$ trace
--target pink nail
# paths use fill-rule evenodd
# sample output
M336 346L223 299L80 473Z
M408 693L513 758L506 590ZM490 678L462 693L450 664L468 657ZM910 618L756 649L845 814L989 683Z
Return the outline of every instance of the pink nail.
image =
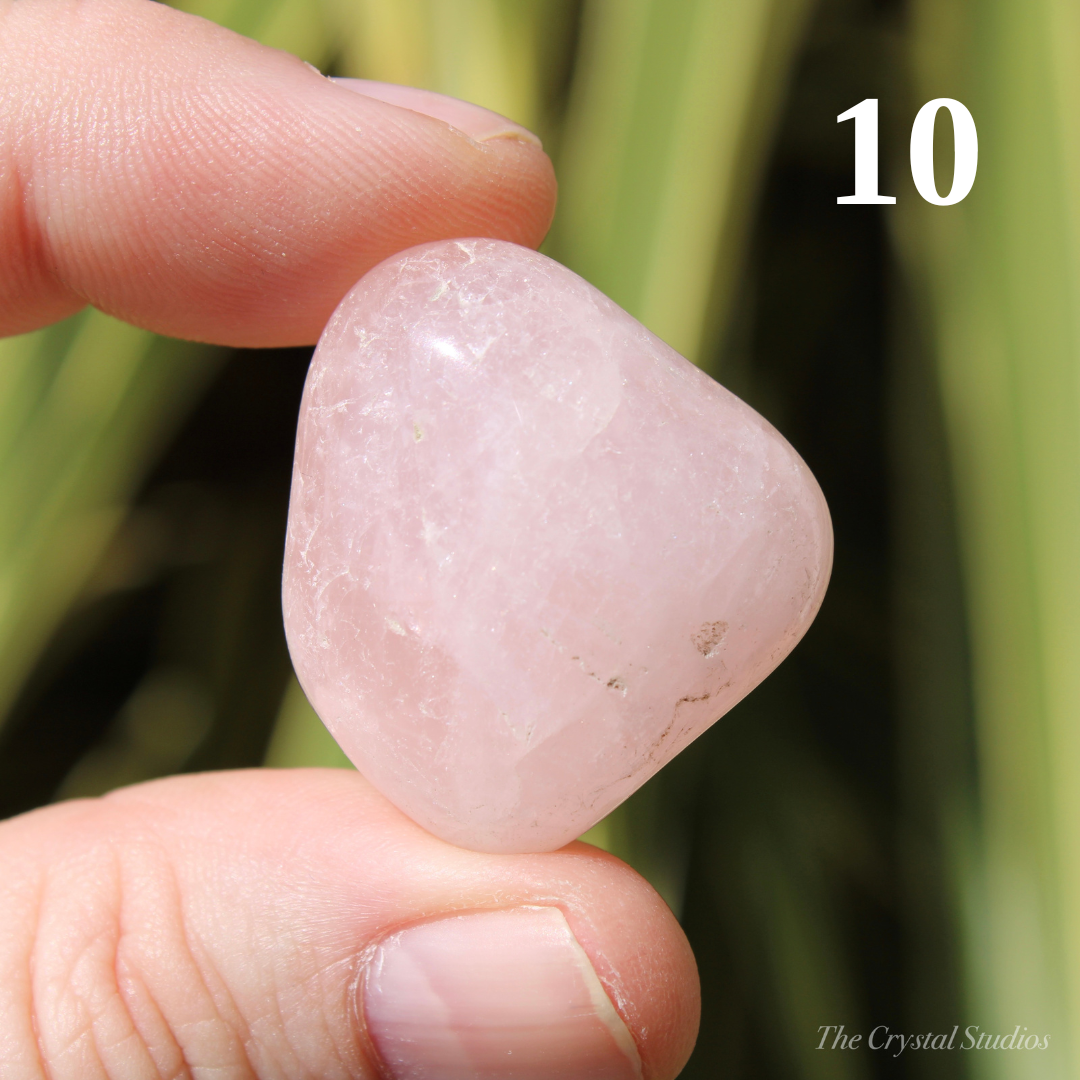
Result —
M333 82L342 87L382 102L424 114L444 122L464 133L477 142L485 142L499 138L517 138L541 147L541 140L530 131L497 113L465 101L434 92L412 87L361 79L335 78Z
M441 918L411 927L384 940L371 958L362 987L362 1005L369 1035L385 1070L393 1080L607 1080L640 1080L641 1064L633 1039L603 988L589 960L559 909L551 907L521 907Z

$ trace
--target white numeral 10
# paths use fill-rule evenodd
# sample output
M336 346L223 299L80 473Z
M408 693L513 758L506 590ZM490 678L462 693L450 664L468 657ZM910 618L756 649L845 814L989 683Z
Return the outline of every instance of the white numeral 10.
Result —
M968 109L959 101L949 98L936 98L922 107L916 117L911 131L910 160L913 180L918 191L925 200L935 205L945 206L957 204L969 194L976 178L978 159L978 138L975 123ZM878 194L878 99L867 98L836 118L838 122L855 119L855 194L837 198L838 204L851 205L895 204L897 198ZM938 112L943 108L948 109L952 119L954 139L954 165L952 185L947 195L940 195L936 186L934 166L934 131Z

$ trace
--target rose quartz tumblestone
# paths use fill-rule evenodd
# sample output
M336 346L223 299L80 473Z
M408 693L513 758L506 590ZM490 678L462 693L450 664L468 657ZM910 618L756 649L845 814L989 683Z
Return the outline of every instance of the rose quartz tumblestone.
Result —
M759 683L792 649L817 613L831 568L832 530L823 494L803 461L773 427L578 276L538 253L497 240L436 242L405 251L372 269L343 300L324 332L308 375L299 424L285 561L284 608L289 645L300 682L317 712L360 771L400 809L439 837L479 851L522 852L557 849L603 817Z

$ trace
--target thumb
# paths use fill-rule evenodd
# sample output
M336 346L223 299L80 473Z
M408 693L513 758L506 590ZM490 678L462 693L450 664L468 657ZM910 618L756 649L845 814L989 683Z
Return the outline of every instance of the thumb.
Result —
M669 911L643 880L612 857L581 844L544 855L498 856L460 850L429 836L389 805L356 774L331 770L259 771L177 778L124 790L102 800L62 804L0 825L0 1074L12 1080L136 1080L158 1076L446 1080L663 1079L675 1077L689 1053L698 1024L697 977L687 943Z
M430 94L368 86L359 92L326 79L295 58L149 0L0 0L0 336L26 331L71 314L86 303L157 332L236 346L286 346L314 342L337 302L366 270L397 250L434 239L483 235L536 246L551 222L555 189L551 165L535 139L512 123L491 124L492 114Z

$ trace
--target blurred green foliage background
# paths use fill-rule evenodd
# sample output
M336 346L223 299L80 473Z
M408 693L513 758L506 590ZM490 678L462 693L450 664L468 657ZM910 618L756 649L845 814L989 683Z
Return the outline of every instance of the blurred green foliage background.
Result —
M833 510L838 549L833 584L815 626L780 671L587 837L626 858L653 882L680 916L700 961L704 995L703 1034L684 1076L856 1080L873 1077L1080 1078L1080 38L1080 6L1061 0L186 0L178 6L301 56L326 72L420 85L481 103L538 130L558 167L560 211L545 247L763 412L792 440L820 480ZM293 434L309 351L233 352L161 339L89 310L41 333L0 341L0 815L173 772L254 765L345 764L293 680L280 624L279 579ZM942 209L921 202L907 173L907 132L920 104L939 95L961 99L973 112L982 138L979 180L965 203ZM955 1024L1008 1034L1017 1024L1053 1038L1051 1052L819 1052L819 1025L842 1023L851 1031L951 1032ZM837 207L853 186L852 128L834 117L869 96L882 102L883 191L898 195L896 207ZM938 126L938 188L949 186L951 142L945 119Z

